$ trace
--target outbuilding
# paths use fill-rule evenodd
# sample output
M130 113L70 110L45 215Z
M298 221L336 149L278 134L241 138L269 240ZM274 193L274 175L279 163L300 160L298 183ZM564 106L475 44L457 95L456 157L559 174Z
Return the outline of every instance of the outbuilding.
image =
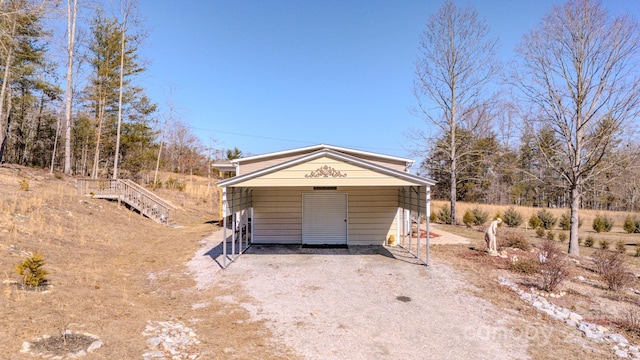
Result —
M436 182L408 172L414 161L409 159L328 145L313 146L231 160L237 176L217 182L222 191L222 217L231 216L231 230L230 259L233 259L251 244L299 244L305 246L341 246L410 244L409 250L428 265L429 217L424 215L430 214L430 187ZM426 255L421 256L420 241L426 246ZM228 257L227 242L223 242L225 259ZM420 220L426 218L425 230L421 230Z

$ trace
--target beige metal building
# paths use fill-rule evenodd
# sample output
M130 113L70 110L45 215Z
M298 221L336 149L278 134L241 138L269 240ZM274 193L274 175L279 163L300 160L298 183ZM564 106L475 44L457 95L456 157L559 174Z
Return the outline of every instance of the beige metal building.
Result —
M219 182L222 189L223 217L232 216L232 257L251 244L349 245L387 245L390 240L409 238L416 237L419 242L421 233L415 225L421 217L430 213L429 202L430 187L435 181L408 173L413 161L408 159L327 145L308 147L231 160L231 166L235 167L236 176ZM425 243L428 243L428 215L427 219Z

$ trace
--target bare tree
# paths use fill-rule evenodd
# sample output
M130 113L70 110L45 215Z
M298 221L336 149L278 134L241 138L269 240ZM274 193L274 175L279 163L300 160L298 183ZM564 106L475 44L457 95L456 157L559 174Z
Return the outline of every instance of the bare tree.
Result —
M486 117L474 115L482 114L486 104L485 87L497 74L499 68L494 59L497 43L496 39L489 38L489 30L484 20L479 17L477 11L471 8L459 8L451 1L447 1L437 13L431 16L420 39L419 54L415 69L414 92L420 108L415 112L429 124L434 125L447 139L440 150L446 153L449 161L451 214L452 223L456 224L457 178L461 168L459 160L466 155L458 151L461 147L460 138L456 133L459 128L473 133L485 123ZM418 138L426 139L430 137L419 131Z
M545 17L540 25L525 36L518 49L520 60L512 78L527 104L531 106L533 113L528 117L532 127L551 129L559 140L557 146L549 147L541 151L548 163L565 181L570 192L571 222L569 254L579 255L578 232L578 213L585 180L606 169L609 165L602 161L614 145L616 137L627 123L637 115L640 102L640 82L636 71L640 38L637 22L626 16L612 17L597 1L583 0L572 0L561 6L554 7ZM534 136L540 132L534 131Z
M71 174L71 136L72 122L71 118L72 112L73 70L75 44L77 11L78 5L78 0L67 0L67 73L66 77L67 83L65 94L65 122L64 126L65 132L65 152L64 173L67 174ZM53 171L53 163L51 168Z

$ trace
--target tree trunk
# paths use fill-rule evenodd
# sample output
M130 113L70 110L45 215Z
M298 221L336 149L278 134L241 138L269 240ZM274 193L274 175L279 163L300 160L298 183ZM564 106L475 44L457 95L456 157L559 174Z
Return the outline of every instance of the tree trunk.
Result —
M113 175L113 179L117 179L118 175L119 152L120 144L121 129L122 117L123 88L124 63L125 53L126 30L127 13L125 14L122 26L121 42L120 65L119 93L118 110L117 128L116 143L114 159Z
M68 42L67 46L68 56L67 79L67 86L65 94L65 122L64 126L65 132L65 151L64 173L70 176L71 172L71 131L72 97L73 75L73 62L74 50L75 34L77 10L77 0L73 0L73 8L71 5L71 0L67 0L68 9L68 30Z
M570 233L570 237L568 253L575 256L579 256L579 243L578 239L579 233L578 234L579 218L580 192L579 185L577 186L572 186L570 190L571 194L571 206Z

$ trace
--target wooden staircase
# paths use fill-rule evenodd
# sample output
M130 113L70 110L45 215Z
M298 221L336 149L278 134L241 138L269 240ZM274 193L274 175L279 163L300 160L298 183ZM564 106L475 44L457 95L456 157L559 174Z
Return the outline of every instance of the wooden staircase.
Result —
M159 223L166 224L170 224L173 219L172 214L176 207L149 190L128 179L77 179L78 194L86 196L91 196L97 198L117 200L123 202L143 215Z

